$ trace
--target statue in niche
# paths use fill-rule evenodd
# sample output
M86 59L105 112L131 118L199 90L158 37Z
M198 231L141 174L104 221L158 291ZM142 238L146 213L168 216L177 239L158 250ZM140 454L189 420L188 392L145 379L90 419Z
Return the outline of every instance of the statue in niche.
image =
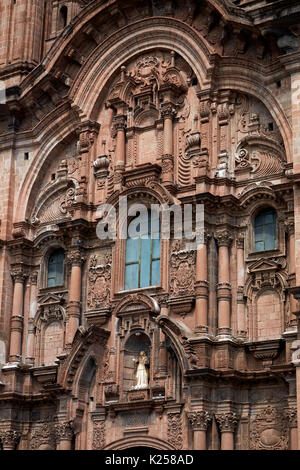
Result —
M133 389L143 389L148 387L148 373L146 367L149 363L149 361L145 352L141 351L139 355L139 358L137 359L134 358L133 361L139 365L137 365L136 378L137 382Z

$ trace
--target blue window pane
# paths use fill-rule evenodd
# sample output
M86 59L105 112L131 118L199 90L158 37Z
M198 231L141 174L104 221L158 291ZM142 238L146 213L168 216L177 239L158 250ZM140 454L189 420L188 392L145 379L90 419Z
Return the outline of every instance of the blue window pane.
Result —
M127 265L125 269L125 290L127 290L134 289L139 287L138 284L139 264L133 264L131 265Z
M133 239L129 238L127 239L126 248L126 263L134 262L138 262L139 258L139 246L140 240L138 239Z
M267 223L265 224L269 223L273 224L274 220L274 213L270 212L269 213L265 213L264 219L264 223Z
M157 260L152 262L152 285L155 286L160 284L160 260Z
M142 239L141 242L141 259L140 280L140 287L145 287L150 285L150 275L151 253L151 240L149 236L147 239Z
M256 226L255 229L255 238L258 242L258 240L263 240L264 236L263 237L264 232L263 228L265 227L261 226Z
M266 224L265 237L265 248L266 250L270 250L275 248L275 239L274 226L271 224L267 225Z
M47 286L50 287L52 287L56 285L55 278L48 278L48 282Z
M50 256L48 264L48 273L47 286L50 287L61 285L63 284L64 264L64 252L62 249L58 249L60 250L57 250Z
M152 239L152 258L159 258L160 256L160 239Z
M260 242L256 242L255 245L255 251L264 251L264 242L262 241L258 241Z

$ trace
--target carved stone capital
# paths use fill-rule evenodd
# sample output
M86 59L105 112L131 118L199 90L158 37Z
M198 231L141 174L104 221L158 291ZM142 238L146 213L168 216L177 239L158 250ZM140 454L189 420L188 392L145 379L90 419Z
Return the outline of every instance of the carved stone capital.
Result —
M295 231L295 227L294 220L288 219L286 220L284 220L284 222L285 230L288 235L289 236L294 235Z
M187 416L190 422L193 429L194 430L199 430L206 431L208 425L211 420L211 414L206 411L193 411L195 412L191 412L187 413Z
M78 141L78 149L80 153L85 153L89 152L90 149L93 144L95 137L98 132L100 127L99 123L98 123L94 121L87 121L80 124L78 130L77 129Z
M4 450L14 450L20 439L21 433L17 431L13 430L2 430L4 431L0 431L0 438Z
M71 249L67 254L67 263L72 266L81 266L81 264L85 261L85 257L82 250L80 249Z
M286 410L285 414L287 421L288 424L290 428L297 428L297 409L293 407L294 408L288 408L290 409Z
M124 131L126 130L127 120L125 115L116 115L113 119L113 124L115 131Z
M161 104L161 115L164 120L167 119L173 119L176 115L176 108L173 104L169 102L166 102Z
M237 426L238 420L238 416L233 412L226 412L215 415L217 421L221 432L232 432L233 434L236 424Z
M227 229L223 229L221 230L217 230L215 233L215 238L217 242L219 247L222 246L224 246L229 247L232 242L233 238L233 237L229 230Z
M27 277L25 272L21 269L23 268L15 268L11 273L11 275L15 283L24 283L26 278Z
M74 433L73 422L71 421L67 421L65 422L61 422L57 424L54 426L56 439L59 441L62 440L66 440L71 441Z
M37 285L38 273L36 270L34 273L33 271L30 275L30 279L31 285Z

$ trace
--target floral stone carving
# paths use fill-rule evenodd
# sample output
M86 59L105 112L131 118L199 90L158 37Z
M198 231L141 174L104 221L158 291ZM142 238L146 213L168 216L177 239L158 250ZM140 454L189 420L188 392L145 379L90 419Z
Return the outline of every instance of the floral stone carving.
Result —
M97 256L92 256L90 263L89 271L88 284L88 292L87 305L90 310L100 308L106 308L109 306L110 298L110 291L111 269L111 259L110 255L106 255L105 259L103 264L97 264Z

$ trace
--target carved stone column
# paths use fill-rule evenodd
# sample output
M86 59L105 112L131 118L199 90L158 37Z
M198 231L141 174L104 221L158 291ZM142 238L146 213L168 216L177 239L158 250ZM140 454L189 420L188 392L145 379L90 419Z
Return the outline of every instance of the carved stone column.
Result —
M194 439L194 445L193 450L207 450L206 436L207 430L208 425L211 420L211 415L206 411L195 411L186 414L190 422L193 429Z
M56 445L57 450L71 450L72 445L73 433L74 433L73 429L73 425L72 421L68 421L66 422L62 422L55 425Z
M11 274L14 280L13 305L12 309L11 326L10 345L10 349L9 362L19 361L22 351L22 344L23 322L23 313L24 291L24 286L25 276L22 271L16 271Z
M37 306L37 279L38 275L37 272L33 272L30 276L31 287L30 292L30 300L29 315L28 322L27 339L26 358L26 362L33 364L34 362L34 344L35 328L33 323L36 312Z
M295 278L295 259L296 261L295 254L295 230L294 221L289 219L285 221L286 230L288 237L289 262L289 273L290 287L294 287L296 279ZM293 295L290 293L290 310L291 314L297 312L298 307L297 302ZM294 319L294 323L296 324L296 317L293 315L289 320Z
M18 443L20 439L21 434L19 432L12 430L2 430L4 431L0 431L0 439L2 443L2 446L3 450L15 450Z
M116 139L115 161L114 182L114 190L122 190L123 174L125 169L126 151L126 139L125 135L126 125L126 116L122 114L118 114L113 118L113 123L117 134Z
M173 144L173 118L176 114L176 110L174 106L171 102L163 102L161 110L161 114L164 120L164 137L163 144L162 167L162 182L172 184L174 180L174 167Z
M82 263L84 259L81 249L72 249L67 256L67 260L71 267L71 272L69 290L69 299L67 308L68 318L66 334L66 347L70 348L76 332L79 325L80 313L81 289L81 269Z
M237 331L239 336L244 337L246 336L247 326L246 324L245 311L244 294L243 296L244 288L244 279L245 275L244 260L244 237L241 233L237 238L236 242L237 250Z
M165 376L167 372L167 351L165 341L165 336L161 329L159 331L159 358L158 363L159 361L158 368L158 372L160 376Z
M234 450L234 432L236 425L238 421L238 418L236 414L232 412L225 412L216 415L216 419L218 423L221 433L221 450Z
M197 246L196 259L196 281L195 285L196 297L195 322L195 331L201 333L207 333L208 329L208 306L209 284L207 280L208 276L207 269L207 245L210 238L210 234L205 233L203 239L203 244Z
M231 335L231 294L230 273L229 252L229 248L233 238L227 229L216 231L215 237L219 246L218 261L218 290L217 294L218 302L218 335Z

